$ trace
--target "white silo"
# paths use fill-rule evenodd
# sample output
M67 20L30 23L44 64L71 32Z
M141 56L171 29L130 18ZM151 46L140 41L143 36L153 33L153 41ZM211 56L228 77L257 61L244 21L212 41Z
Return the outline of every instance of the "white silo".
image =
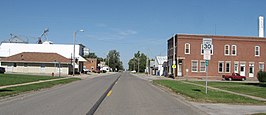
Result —
M263 16L259 16L259 37L264 37L264 17Z

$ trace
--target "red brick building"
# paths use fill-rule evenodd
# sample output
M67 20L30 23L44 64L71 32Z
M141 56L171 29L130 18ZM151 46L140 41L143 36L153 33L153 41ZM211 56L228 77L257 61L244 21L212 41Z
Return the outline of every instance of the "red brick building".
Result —
M208 71L208 75L211 77L221 78L221 75L230 74L234 72L251 78L256 77L259 70L265 70L266 56L265 52L266 50L266 38L252 37L228 36L206 35L197 35L181 34L177 34L168 40L168 72L171 74L175 70L175 75L178 76L201 77L206 77L206 70L205 61L203 57L204 50L202 48L202 44L203 38L211 38L213 46L211 52L211 59L209 62ZM176 66L177 64L176 70L172 68L173 60L173 38L175 38L175 45L176 47L175 52Z
M97 69L97 59L95 58L86 58L86 60L88 61L84 62L84 68L85 68L92 72L93 71Z

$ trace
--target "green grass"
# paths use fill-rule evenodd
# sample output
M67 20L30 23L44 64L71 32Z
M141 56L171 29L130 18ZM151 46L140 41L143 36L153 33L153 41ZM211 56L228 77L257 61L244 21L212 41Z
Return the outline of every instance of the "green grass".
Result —
M11 74L0 74L0 86L11 85L15 84L19 84L24 83L37 81L41 80L45 80L58 78L59 77L43 76L31 75L27 75Z
M77 78L68 78L70 79L65 79L53 81L40 83L28 85L22 86L12 87L10 88L0 89L0 97L7 96L13 96L21 93L30 91L34 91L45 88L49 88L56 85L60 84L64 84L79 80L81 79Z
M226 90L235 92L245 94L254 96L264 98L266 99L266 83L262 84L264 83L253 83L237 82L208 82L208 86L214 87ZM205 81L189 81L191 82L199 84L205 85Z
M251 114L254 115L266 115L266 113L254 113L256 114Z
M209 88L207 96L205 93L205 88L194 85L183 83L182 81L164 80L154 80L153 83L155 84L159 84L167 87L171 89L175 92L182 95L185 95L189 100L199 102L219 103L223 103L240 104L266 104L266 102L259 101L249 98L232 94L226 93L220 91L212 90L210 90Z

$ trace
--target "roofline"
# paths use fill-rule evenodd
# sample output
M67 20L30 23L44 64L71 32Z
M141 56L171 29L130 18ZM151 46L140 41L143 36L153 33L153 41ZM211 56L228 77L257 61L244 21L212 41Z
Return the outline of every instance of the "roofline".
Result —
M266 41L266 37L252 36L242 36L230 35L226 36L228 35L219 35L205 34L195 34L181 33L176 33L178 34L174 34L174 36L191 36L206 37L225 37L230 38L228 37L237 38L252 38L261 39L265 39ZM173 37L172 35L168 40L172 39Z
M208 36L221 37L236 37L249 38L266 38L266 37L252 36L244 36L230 35L220 35L206 34L194 34L182 33L178 33L174 35L176 35L176 36L180 35L184 35L195 36Z
M55 63L60 63L58 62L45 62L31 61L9 61L1 60L1 62L12 62L16 63L14 62L19 63L26 63L24 62L31 63L50 63L54 64ZM70 64L72 63L64 62L59 62L62 64Z

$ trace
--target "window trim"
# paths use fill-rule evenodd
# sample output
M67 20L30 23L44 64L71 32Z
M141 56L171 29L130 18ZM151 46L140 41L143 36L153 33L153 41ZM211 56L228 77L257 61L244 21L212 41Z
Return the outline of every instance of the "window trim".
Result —
M255 46L255 56L258 57L260 56L260 46ZM256 48L258 48L258 56L256 53Z
M226 44L225 46L224 44L224 55L228 56L229 54L230 56L230 45ZM226 54L226 48L228 45L228 54Z
M231 73L231 61L226 61L225 63L225 73ZM227 64L229 64L229 71L226 71L227 69Z
M218 73L224 73L224 61L218 61ZM220 63L222 63L222 68L221 66L222 70L221 72L219 71L220 67L219 69Z
M202 72L206 72L206 64L205 60L200 60L200 65L199 63L200 67L200 70L198 71ZM201 64L203 61L204 63L204 71L201 70L202 65Z
M190 54L190 43L185 43L185 47L184 50L185 54L186 54ZM186 51L186 47L188 44L188 53Z
M237 46L236 45L232 45L231 48L231 54L232 56L236 56L237 54ZM233 47L235 47L235 54L233 54Z
M198 60L191 60L191 72L198 72ZM193 62L196 62L197 64L197 66L196 71L193 71Z

